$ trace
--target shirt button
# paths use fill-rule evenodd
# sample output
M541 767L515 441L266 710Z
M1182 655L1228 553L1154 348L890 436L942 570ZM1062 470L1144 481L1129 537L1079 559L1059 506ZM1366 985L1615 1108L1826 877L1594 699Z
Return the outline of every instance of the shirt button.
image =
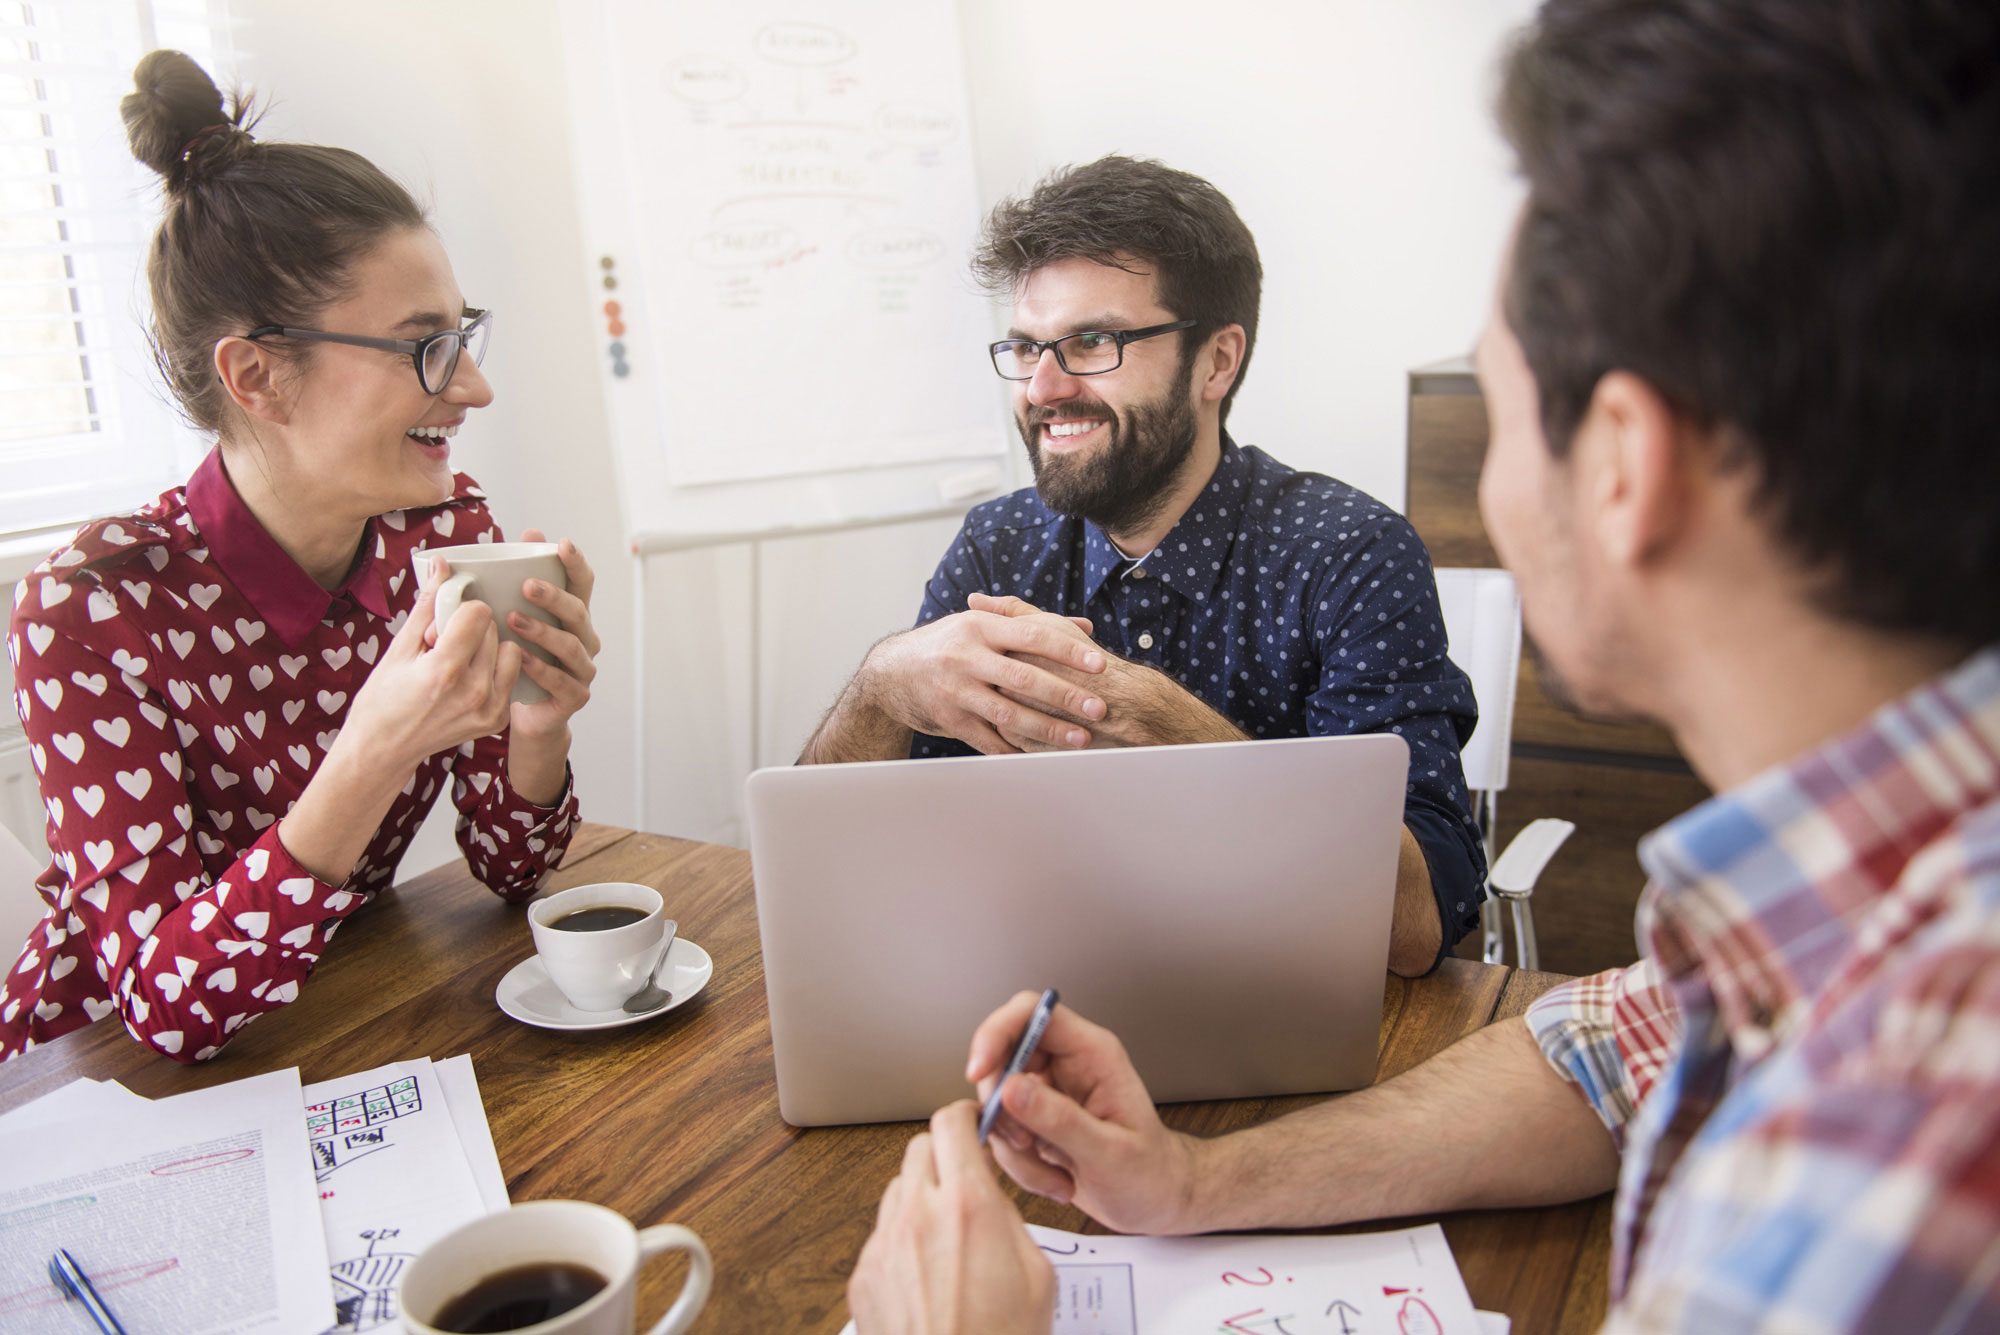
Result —
M1144 579L1146 576L1146 572L1143 567L1134 567L1130 574L1133 579Z
M1137 643L1141 649L1149 649L1153 647L1154 641L1154 637L1149 633L1142 633L1138 638Z

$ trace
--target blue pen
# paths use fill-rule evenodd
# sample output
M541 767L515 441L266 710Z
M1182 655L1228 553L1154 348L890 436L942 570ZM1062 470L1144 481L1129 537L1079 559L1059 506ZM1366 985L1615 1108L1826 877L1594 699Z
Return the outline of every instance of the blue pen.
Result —
M51 1279L67 1301L74 1300L81 1301L104 1335L126 1335L124 1329L98 1294L81 1268L67 1251L59 1248L50 1259L49 1272Z
M1059 998L1056 989L1050 988L1043 991L1029 1022L1008 1064L1001 1074L982 1109L978 1125L978 1140L983 1147L1001 1110L1001 1097L1007 1078L1021 1072L1033 1054L1047 1026Z

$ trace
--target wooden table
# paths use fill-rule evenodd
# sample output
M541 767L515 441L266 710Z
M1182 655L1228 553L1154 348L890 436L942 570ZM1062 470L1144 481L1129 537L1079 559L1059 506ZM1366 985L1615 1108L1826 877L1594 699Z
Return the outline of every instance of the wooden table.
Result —
M714 1295L696 1329L717 1332L837 1331L847 1318L843 1286L915 1124L794 1130L779 1119L748 854L740 850L585 824L550 888L615 879L659 887L683 932L715 958L715 977L699 997L660 1020L605 1032L553 1033L512 1022L493 1002L499 978L532 949L522 909L499 903L455 863L385 893L350 920L298 1001L242 1030L218 1060L187 1068L150 1053L110 1022L93 1025L0 1066L0 1112L79 1077L112 1078L152 1098L297 1064L308 1084L400 1059L471 1052L512 1199L567 1197L606 1203L640 1224L678 1220L710 1243L718 1270ZM1476 1304L1512 1315L1517 1335L1595 1331L1606 1309L1609 1197L1559 1208L1459 1214L1441 1221ZM1388 979L1380 1074L1393 1075L1497 1017L1516 1015L1556 977L1449 959L1437 975L1417 982ZM1289 1098L1173 1106L1164 1112L1170 1125L1207 1134L1265 1119L1312 1099ZM660 1262L647 1270L641 1312L658 1311L682 1279L679 1262ZM1017 1195L1030 1221L1076 1230L1093 1229L1078 1211Z

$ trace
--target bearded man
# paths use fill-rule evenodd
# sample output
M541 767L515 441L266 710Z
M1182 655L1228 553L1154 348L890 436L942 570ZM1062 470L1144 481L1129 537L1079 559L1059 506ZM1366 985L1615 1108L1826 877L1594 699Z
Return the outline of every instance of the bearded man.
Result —
M1449 659L1429 554L1398 513L1341 481L1292 469L1230 438L1223 427L1255 342L1262 272L1253 238L1227 198L1208 181L1157 163L1114 156L1058 172L992 211L973 267L988 289L1013 298L1012 329L989 349L997 373L1012 384L1016 417L1037 485L975 508L929 583L916 627L875 644L800 757L806 763L1394 731L1410 745L1410 763L1389 959L1398 974L1426 973L1478 920L1484 863L1458 756L1477 719L1469 680Z

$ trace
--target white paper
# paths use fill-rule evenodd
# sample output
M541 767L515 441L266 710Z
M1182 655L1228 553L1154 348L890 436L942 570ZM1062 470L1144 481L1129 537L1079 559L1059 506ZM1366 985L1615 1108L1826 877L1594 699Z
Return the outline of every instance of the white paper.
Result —
M1495 1335L1505 1335L1508 1319L1475 1311L1440 1227L1434 1224L1404 1230L1350 1235L1217 1235L1171 1238L1084 1235L1031 1225L1028 1231L1054 1265L1058 1287L1053 1335L1179 1335L1183 1332L1214 1332L1218 1335Z
M633 216L639 219L637 268L647 320L632 334L634 360L652 363L669 480L677 487L990 455L1007 448L996 421L996 383L983 349L993 336L991 310L965 271L980 219L955 7L944 4L802 6L764 1L725 5L702 0L603 0L603 30L615 34L599 77L613 90Z
M1031 1226L1029 1231L1057 1269L1056 1335L1133 1335L1194 1330L1291 1335L1356 1335L1360 1332L1393 1331L1401 1335L1480 1335L1480 1324L1439 1225L1386 1232L1324 1236L1220 1235L1186 1238L1090 1236Z
M0 1117L0 1132L10 1132L34 1126L47 1126L65 1123L150 1102L141 1096L132 1093L116 1082L101 1082L87 1078L79 1078L53 1092Z
M460 1144L465 1153L483 1202L489 1213L507 1209L511 1203L486 1116L469 1054L462 1054L434 1065L439 1082L450 1111Z
M311 1141L337 1318L333 1331L371 1331L397 1321L396 1289L404 1268L429 1244L464 1223L488 1212L434 1065L427 1059L395 1063L311 1086L304 1091L306 1129Z
M68 1248L127 1330L209 1335L322 1330L332 1313L327 1291L325 1237L314 1201L312 1164L300 1117L301 1091L296 1068L160 1100L119 1099L103 1086L89 1097L121 1105L66 1121L60 1133L9 1118L0 1130L0 1324L10 1335L78 1331L79 1310L65 1305L47 1275L47 1261L57 1247ZM68 1087L49 1097L83 1098Z

